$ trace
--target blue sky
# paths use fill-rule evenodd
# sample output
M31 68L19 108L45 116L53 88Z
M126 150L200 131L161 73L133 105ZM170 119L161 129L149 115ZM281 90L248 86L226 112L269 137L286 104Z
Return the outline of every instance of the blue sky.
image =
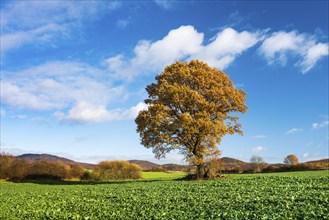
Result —
M143 159L160 163L184 163L181 156L175 152L169 153L166 159L156 160L151 151L141 145L134 121L138 111L146 107L143 101L147 96L145 89L166 66L177 61L201 60L227 73L238 88L246 91L249 111L239 118L243 125L244 135L225 136L219 146L222 155L248 161L252 155L262 156L266 162L275 163L282 162L284 157L293 152L301 161L328 158L328 130L328 1L237 1L54 1L47 1L1 1L1 150L15 155L25 153L50 153L76 160L95 163L107 159Z

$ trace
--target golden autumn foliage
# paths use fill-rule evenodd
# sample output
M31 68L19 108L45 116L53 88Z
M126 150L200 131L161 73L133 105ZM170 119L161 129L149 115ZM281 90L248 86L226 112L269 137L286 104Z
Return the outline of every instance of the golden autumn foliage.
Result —
M5 154L0 153L0 179L10 179L14 180L33 179L45 179L49 178L54 179L80 179L83 174L84 170L80 165L74 164L66 164L60 161L51 162L46 160L36 161L35 162Z
M127 161L119 160L115 160L113 161L103 161L97 164L94 168L92 172L92 178L96 180L109 180L128 179L139 179L142 177L141 174L142 169L139 165L131 163Z
M299 163L299 161L297 157L298 156L293 155L295 154L291 154L289 155L284 159L284 163L290 165L294 165Z
M248 109L245 104L246 94L243 90L235 88L228 75L197 60L194 60L189 63L185 62L178 62L166 67L162 73L156 77L157 83L153 83L146 87L149 98L144 101L148 105L148 109L140 112L135 120L141 139L141 143L147 148L152 148L156 158L162 158L169 152L174 149L178 149L185 156L186 160L197 166L197 177L200 178L202 174L202 168L205 163L205 158L215 155L219 155L220 151L216 148L224 135L237 133L242 135L241 125L238 121L239 117L235 114L231 116L231 113L245 113Z

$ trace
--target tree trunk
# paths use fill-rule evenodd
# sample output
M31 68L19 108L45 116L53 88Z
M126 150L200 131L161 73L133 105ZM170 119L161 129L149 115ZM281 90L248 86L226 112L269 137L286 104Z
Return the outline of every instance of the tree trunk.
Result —
M205 165L201 164L198 164L197 166L196 179L202 179L203 177L203 166Z
M204 162L203 155L199 153L200 149L200 138L198 137L194 145L192 153L193 153L194 157L194 163L197 167L196 178L199 179L203 178L203 174Z

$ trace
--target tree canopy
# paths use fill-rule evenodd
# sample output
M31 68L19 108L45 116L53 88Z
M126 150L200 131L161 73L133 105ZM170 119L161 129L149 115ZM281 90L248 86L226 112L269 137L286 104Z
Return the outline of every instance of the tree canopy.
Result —
M265 162L262 157L254 155L250 158L250 162L254 165L253 168L255 172L260 172Z
M242 134L241 125L238 121L239 118L236 113L245 113L248 109L245 103L246 98L246 94L243 90L235 88L234 84L224 72L210 67L206 64L197 60L193 60L190 62L180 62L167 66L161 74L155 77L157 82L147 86L146 88L149 98L144 101L149 105L147 109L140 112L135 120L137 126L137 130L140 135L142 144L147 148L152 148L156 158L163 158L166 154L172 150L177 149L185 156L186 160L197 166L197 177L200 178L202 174L202 168L206 157L219 153L217 146L225 134Z
M298 157L296 155L292 154L288 155L285 159L284 157L284 163L290 165L298 164L299 162Z

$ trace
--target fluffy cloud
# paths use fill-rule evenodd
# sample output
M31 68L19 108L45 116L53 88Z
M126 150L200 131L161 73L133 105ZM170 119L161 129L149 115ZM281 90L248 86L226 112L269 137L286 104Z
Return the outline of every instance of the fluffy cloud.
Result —
M0 37L1 43L1 51L2 55L6 52L20 47L25 45L34 44L42 44L52 42L60 42L63 38L67 38L73 30L81 26L81 21L96 19L106 12L113 10L120 6L120 3L115 1L111 2L99 1L82 1L77 4L72 1L12 1L2 5L1 10L1 31L2 33Z
M139 103L135 106L125 109L120 108L116 109L108 109L107 106L113 101L117 101L125 96L123 85L113 86L105 70L99 69L82 63L72 62L54 61L16 72L4 72L1 82L1 101L10 107L42 111L55 111L55 115L60 121L67 122L97 122L132 119L136 117L139 111L147 107L144 103Z
M43 64L16 72L3 72L1 83L1 100L11 106L21 108L36 110L56 110L66 108L74 103L84 101L96 105L100 105L106 103L114 97L119 96L122 92L122 86L112 86L110 81L102 70L93 67L82 63L58 61L55 61Z
M316 42L315 36L311 36L304 34L300 34L296 31L287 32L283 31L272 33L272 34L264 40L259 50L260 54L263 55L270 65L279 63L284 66L287 62L288 56L292 55L297 57L296 65L301 69L302 73L306 73L307 72L314 67L317 62L323 57L328 55L328 44L320 43Z
M160 73L164 67L178 60L184 60L199 59L218 69L225 69L238 57L250 48L254 47L259 42L263 42L259 50L270 63L280 59L284 64L289 53L297 54L301 59L298 65L305 71L309 71L318 61L322 57L328 55L328 45L315 42L315 37L311 37L295 32L276 32L266 38L261 32L238 31L231 28L225 28L212 37L210 41L205 43L204 34L199 32L192 26L182 26L176 29L170 30L167 35L157 41L141 40L135 46L131 57L118 54L105 60L106 67L101 68L78 62L60 61L52 61L14 72L2 71L1 88L1 101L10 107L26 109L57 112L56 117L63 121L94 122L129 119L136 115L139 110L146 107L141 104L125 109L108 109L112 101L122 98L127 81L132 80L139 75ZM23 31L6 33L1 36L5 43L1 50L7 51L35 41L42 43L48 43L56 34L63 35L67 30L67 20L81 19L80 14L86 10L82 8L63 10L62 5L59 10L45 8L45 11L55 10L50 16L50 22L41 21L29 22L28 15L24 15L27 19L22 25ZM6 14L3 21L6 28L9 24L14 26L19 24L14 21L8 20L9 15L15 14L13 8L10 14ZM312 128L319 128L326 125L314 123ZM70 14L63 20L60 15L64 12ZM92 7L88 10L99 10ZM297 131L287 131L291 134ZM34 12L38 11L31 6ZM45 14L41 16L49 16Z
M319 153L320 152L315 152L309 153L311 152L305 152L303 155L304 160L309 161L323 159Z
M200 47L203 40L203 34L199 33L191 26L182 26L179 28L171 31L162 39L152 43L152 42L144 40L139 41L134 50L134 57L130 59L126 58L122 55L118 55L107 59L108 68L113 75L120 78L127 78L132 79L135 75L140 74L154 72L158 73L160 71L167 65L183 58L184 57L188 57L192 54L200 50Z
M251 150L252 152L257 153L261 152L266 150L266 148L262 146L255 146L257 147L253 147Z
M1 12L1 25L4 31L9 31L9 29L17 28L22 29L33 29L51 23L55 23L60 24L86 20L94 19L109 11L120 7L121 3L117 1L106 2L102 1L82 1L77 4L75 2L58 0L48 1L36 0L38 1L18 1L8 2L2 5Z
M319 129L325 127L327 127L329 124L329 120L325 120L327 121L324 121L320 123L313 123L312 126L313 129Z
M54 24L48 24L31 30L25 31L19 31L12 33L1 35L1 46L0 50L2 54L3 53L13 49L18 48L24 45L34 43L39 44L43 44L51 42L52 40L56 38L60 38L67 33L68 33L68 29L66 26Z
M221 69L227 68L239 55L249 48L255 45L260 39L258 34L245 31L239 32L231 28L227 28L217 34L210 43L204 45L204 34L199 32L192 26L182 26L171 31L163 39L153 42L145 40L140 40L134 49L134 56L131 58L127 58L120 54L107 59L108 68L113 75L120 78L127 78L131 79L138 74L154 73L158 73L166 66L178 60L183 60L200 59L212 66Z
M300 132L304 130L301 128L293 128L289 130L286 132L287 135L299 133Z
M28 117L24 115L15 115L10 118L15 119L19 120L21 119L25 119Z
M227 28L217 34L209 44L201 47L201 50L196 52L198 53L192 54L192 58L195 58L203 60L212 66L220 69L224 69L228 67L235 59L237 57L246 50L255 45L260 39L260 35L257 33L253 33L245 31L239 33L235 30L231 28Z
M306 51L302 61L300 64L303 73L305 73L307 72L315 66L315 65L322 57L327 56L328 56L328 44L321 43L317 43L317 44L310 46Z
M121 109L107 110L105 106L96 106L86 102L80 102L75 105L72 109L70 109L67 115L61 112L56 112L55 115L59 120L63 122L74 123L92 123L109 121L120 120L134 119L140 111L146 109L147 105L141 102L134 106L128 109Z
M298 35L296 32L289 32L289 33L280 31L282 32L276 32L272 34L269 38L265 39L260 48L260 51L265 57L269 62L270 64L274 62L279 60L281 63L285 64L286 62L286 54L290 51L294 51L298 49L299 49L299 45L304 41L303 37Z

